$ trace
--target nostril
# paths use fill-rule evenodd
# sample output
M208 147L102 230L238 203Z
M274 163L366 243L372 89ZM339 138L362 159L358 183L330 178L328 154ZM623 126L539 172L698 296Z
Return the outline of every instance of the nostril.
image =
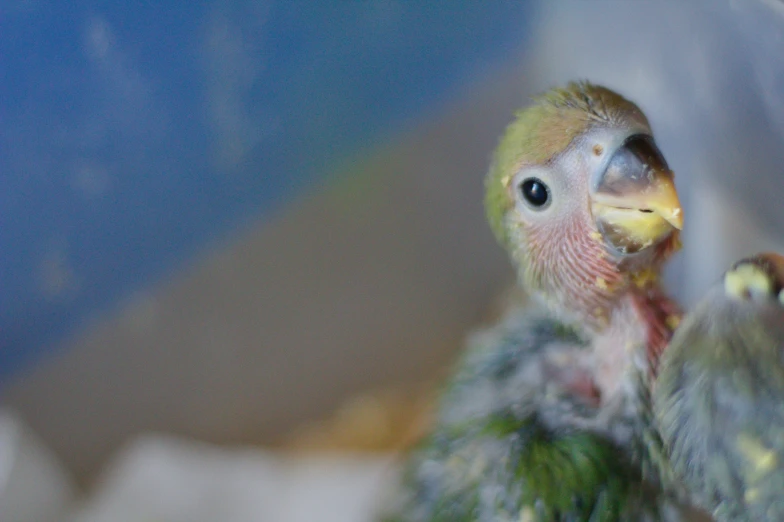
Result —
M639 212L646 213L653 213L653 210L647 209L639 209L638 208Z

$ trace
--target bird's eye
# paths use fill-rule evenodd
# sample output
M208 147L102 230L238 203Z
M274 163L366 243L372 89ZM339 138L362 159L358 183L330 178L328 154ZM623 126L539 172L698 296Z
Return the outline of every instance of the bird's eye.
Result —
M550 191L546 184L537 178L527 178L521 183L520 188L521 193L525 201L533 208L540 210L546 207L550 200Z

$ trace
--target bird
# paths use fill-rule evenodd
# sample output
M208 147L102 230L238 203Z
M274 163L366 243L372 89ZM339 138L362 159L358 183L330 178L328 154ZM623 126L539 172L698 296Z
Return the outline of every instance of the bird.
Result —
M497 323L472 333L450 377L441 388L433 428L408 454L400 486L379 519L391 522L482 521L602 521L684 520L691 507L678 482L664 472L670 468L659 464L663 446L653 426L650 392L658 374L659 360L682 316L681 308L662 288L661 271L666 261L679 249L684 216L672 172L656 143L648 119L637 105L606 87L580 80L536 95L531 104L517 112L501 138L485 179L485 209L490 228L517 271L517 283L530 299L525 305L511 306Z
M659 376L652 395L654 415L666 455L664 461L695 496L696 502L719 521L752 522L784 520L784 256L770 252L763 252L737 261L683 319L661 361Z

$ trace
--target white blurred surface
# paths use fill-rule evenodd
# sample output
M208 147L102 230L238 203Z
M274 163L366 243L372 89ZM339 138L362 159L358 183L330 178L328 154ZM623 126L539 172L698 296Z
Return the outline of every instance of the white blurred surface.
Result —
M18 416L9 411L0 410L0 522L53 522L60 519L74 497L75 490L72 481L52 452L27 428Z
M70 522L241 522L363 522L371 521L382 491L394 482L397 476L391 458L348 455L329 457L289 457L252 449L227 449L170 437L149 435L137 439L116 456L103 474L98 486L71 518Z

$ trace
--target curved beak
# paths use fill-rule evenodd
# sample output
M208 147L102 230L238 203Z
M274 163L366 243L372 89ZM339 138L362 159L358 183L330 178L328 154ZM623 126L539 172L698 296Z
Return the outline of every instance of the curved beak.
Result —
M683 226L683 213L671 172L652 142L643 141L632 146L625 146L617 152L606 169L594 181L591 193L591 208L598 227L604 238L622 254L634 253L661 242Z

